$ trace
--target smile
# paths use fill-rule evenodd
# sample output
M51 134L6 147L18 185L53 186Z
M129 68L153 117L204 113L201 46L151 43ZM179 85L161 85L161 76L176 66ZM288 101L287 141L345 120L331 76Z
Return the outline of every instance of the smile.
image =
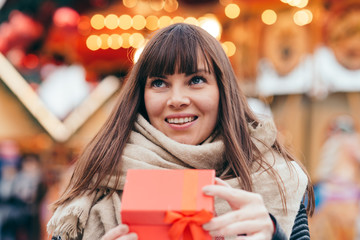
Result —
M171 124L184 124L195 121L198 117L192 116L193 117L189 117L173 118L166 118L165 121Z

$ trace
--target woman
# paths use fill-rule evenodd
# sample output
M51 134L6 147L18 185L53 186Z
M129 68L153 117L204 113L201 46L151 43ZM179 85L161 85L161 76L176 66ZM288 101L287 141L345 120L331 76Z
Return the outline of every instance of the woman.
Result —
M202 227L213 236L231 237L237 235L239 240L245 235L254 239L272 239L282 228L288 238L308 184L308 178L302 169L276 140L276 130L272 121L259 121L249 109L244 94L239 90L236 79L230 63L219 42L201 28L185 24L174 24L157 32L147 44L137 63L133 67L121 91L118 104L101 130L84 150L77 163L69 185L62 196L55 204L56 210L48 225L48 231L65 239L136 239L136 234L128 232L127 226L121 224L120 207L120 199L127 169L137 168L154 169L182 169L186 168L215 169L218 178L216 185L208 186L203 189L205 194L216 196L215 210L218 215ZM312 201L311 186L308 190ZM312 211L312 205L308 204L309 210Z

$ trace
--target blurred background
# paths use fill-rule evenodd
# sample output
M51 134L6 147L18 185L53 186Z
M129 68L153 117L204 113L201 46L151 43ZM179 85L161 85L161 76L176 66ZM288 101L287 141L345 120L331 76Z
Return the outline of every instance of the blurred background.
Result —
M185 22L201 26L220 41L234 68L242 88L255 112L272 116L278 127L281 140L307 168L315 185L316 201L316 212L309 221L312 239L360 239L360 213L359 204L360 182L360 139L358 134L360 119L360 0L130 0L0 0L0 240L7 239L50 239L44 229L50 216L49 204L57 199L69 177L71 166L82 149L96 133L111 111L125 76L137 58L151 33L172 23Z

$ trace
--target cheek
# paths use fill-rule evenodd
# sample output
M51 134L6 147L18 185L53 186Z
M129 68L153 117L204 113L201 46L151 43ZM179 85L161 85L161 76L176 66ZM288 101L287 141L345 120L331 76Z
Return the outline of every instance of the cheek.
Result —
M149 117L150 118L151 118L160 114L162 111L163 102L161 98L155 94L153 94L150 92L145 91L144 98L146 111Z

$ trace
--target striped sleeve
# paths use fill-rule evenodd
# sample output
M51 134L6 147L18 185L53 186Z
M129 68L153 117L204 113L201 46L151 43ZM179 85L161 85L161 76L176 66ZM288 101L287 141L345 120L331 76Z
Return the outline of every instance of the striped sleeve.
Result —
M301 203L301 205L297 215L293 226L292 231L290 238L290 240L310 240L310 236L308 224L308 218L307 213L305 207L303 203Z

